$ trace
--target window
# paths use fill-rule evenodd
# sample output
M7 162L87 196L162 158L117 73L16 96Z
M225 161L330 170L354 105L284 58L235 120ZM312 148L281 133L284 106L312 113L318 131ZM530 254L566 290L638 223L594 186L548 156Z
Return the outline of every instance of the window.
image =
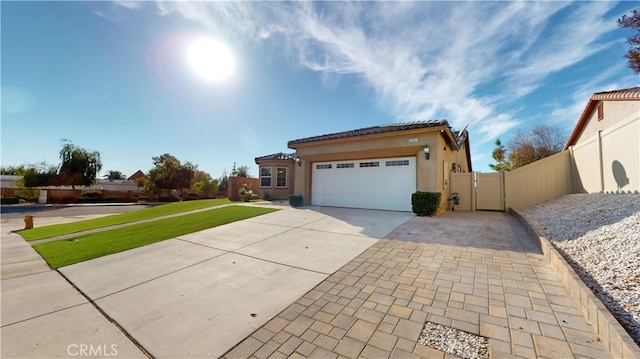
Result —
M363 168L366 167L379 167L379 162L361 162L359 165L359 167Z
M287 168L285 167L277 167L276 172L276 187L281 188L286 188L287 186Z
M332 167L332 165L330 164L318 164L320 165L316 165L316 169L331 169Z
M393 160L391 161L386 161L385 164L387 167L396 166L409 166L409 160Z
M597 109L598 113L598 121L600 121L604 119L604 115L603 102L600 102L598 105Z
M336 166L336 168L354 168L354 163L338 163Z
M260 187L271 187L272 169L272 167L260 167Z

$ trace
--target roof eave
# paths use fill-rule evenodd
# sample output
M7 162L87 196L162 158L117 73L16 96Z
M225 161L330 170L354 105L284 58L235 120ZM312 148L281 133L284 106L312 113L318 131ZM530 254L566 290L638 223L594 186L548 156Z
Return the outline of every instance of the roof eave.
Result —
M595 100L592 96L584 110L581 115L574 129L566 143L563 148L563 150L567 150L570 146L574 145L577 139L583 130L591 114L600 100Z

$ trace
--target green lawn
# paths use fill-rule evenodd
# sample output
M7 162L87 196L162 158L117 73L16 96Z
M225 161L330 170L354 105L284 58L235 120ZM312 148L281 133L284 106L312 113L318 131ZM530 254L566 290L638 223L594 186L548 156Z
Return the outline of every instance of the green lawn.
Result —
M257 216L276 211L275 209L241 206L230 206L197 213L139 224L78 237L73 239L61 240L34 245L34 247L50 265L54 269L64 266L135 248L182 235Z
M33 229L16 231L24 238L28 241L36 240L89 230L108 226L122 224L174 214L184 212L231 203L228 199L208 199L203 200L176 202L143 209L131 212L75 222L41 227L37 227Z

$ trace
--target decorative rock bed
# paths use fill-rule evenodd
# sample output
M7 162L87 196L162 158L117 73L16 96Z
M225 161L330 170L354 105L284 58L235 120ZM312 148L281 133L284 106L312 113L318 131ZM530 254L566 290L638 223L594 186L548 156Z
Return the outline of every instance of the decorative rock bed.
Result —
M603 303L612 314L628 332L636 343L640 344L640 194L575 194L569 195L522 210L521 213L536 222L553 245L565 258L584 282Z
M459 357L467 359L489 359L488 348L489 343L488 338L479 336L456 329L427 321L418 341L419 344L426 345L447 353L453 354Z

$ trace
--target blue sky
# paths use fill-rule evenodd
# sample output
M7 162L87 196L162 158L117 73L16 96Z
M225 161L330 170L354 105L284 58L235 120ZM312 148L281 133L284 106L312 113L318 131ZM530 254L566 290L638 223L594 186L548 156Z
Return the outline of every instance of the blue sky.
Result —
M495 139L500 138L506 144L513 134L541 123L560 127L568 136L592 93L637 86L640 80L626 65L626 38L632 32L618 28L615 20L633 8L638 2L374 2L13 2L1 1L1 84L2 88L1 157L3 166L45 162L56 165L63 138L87 149L101 152L104 172L115 169L129 175L152 168L152 158L167 152L217 177L235 164L250 166L252 175L258 175L254 157L285 151L288 140L389 123L446 118L456 130L468 123L474 169L488 173ZM202 37L225 44L233 59L232 72L212 81L196 71L188 54L191 44Z

